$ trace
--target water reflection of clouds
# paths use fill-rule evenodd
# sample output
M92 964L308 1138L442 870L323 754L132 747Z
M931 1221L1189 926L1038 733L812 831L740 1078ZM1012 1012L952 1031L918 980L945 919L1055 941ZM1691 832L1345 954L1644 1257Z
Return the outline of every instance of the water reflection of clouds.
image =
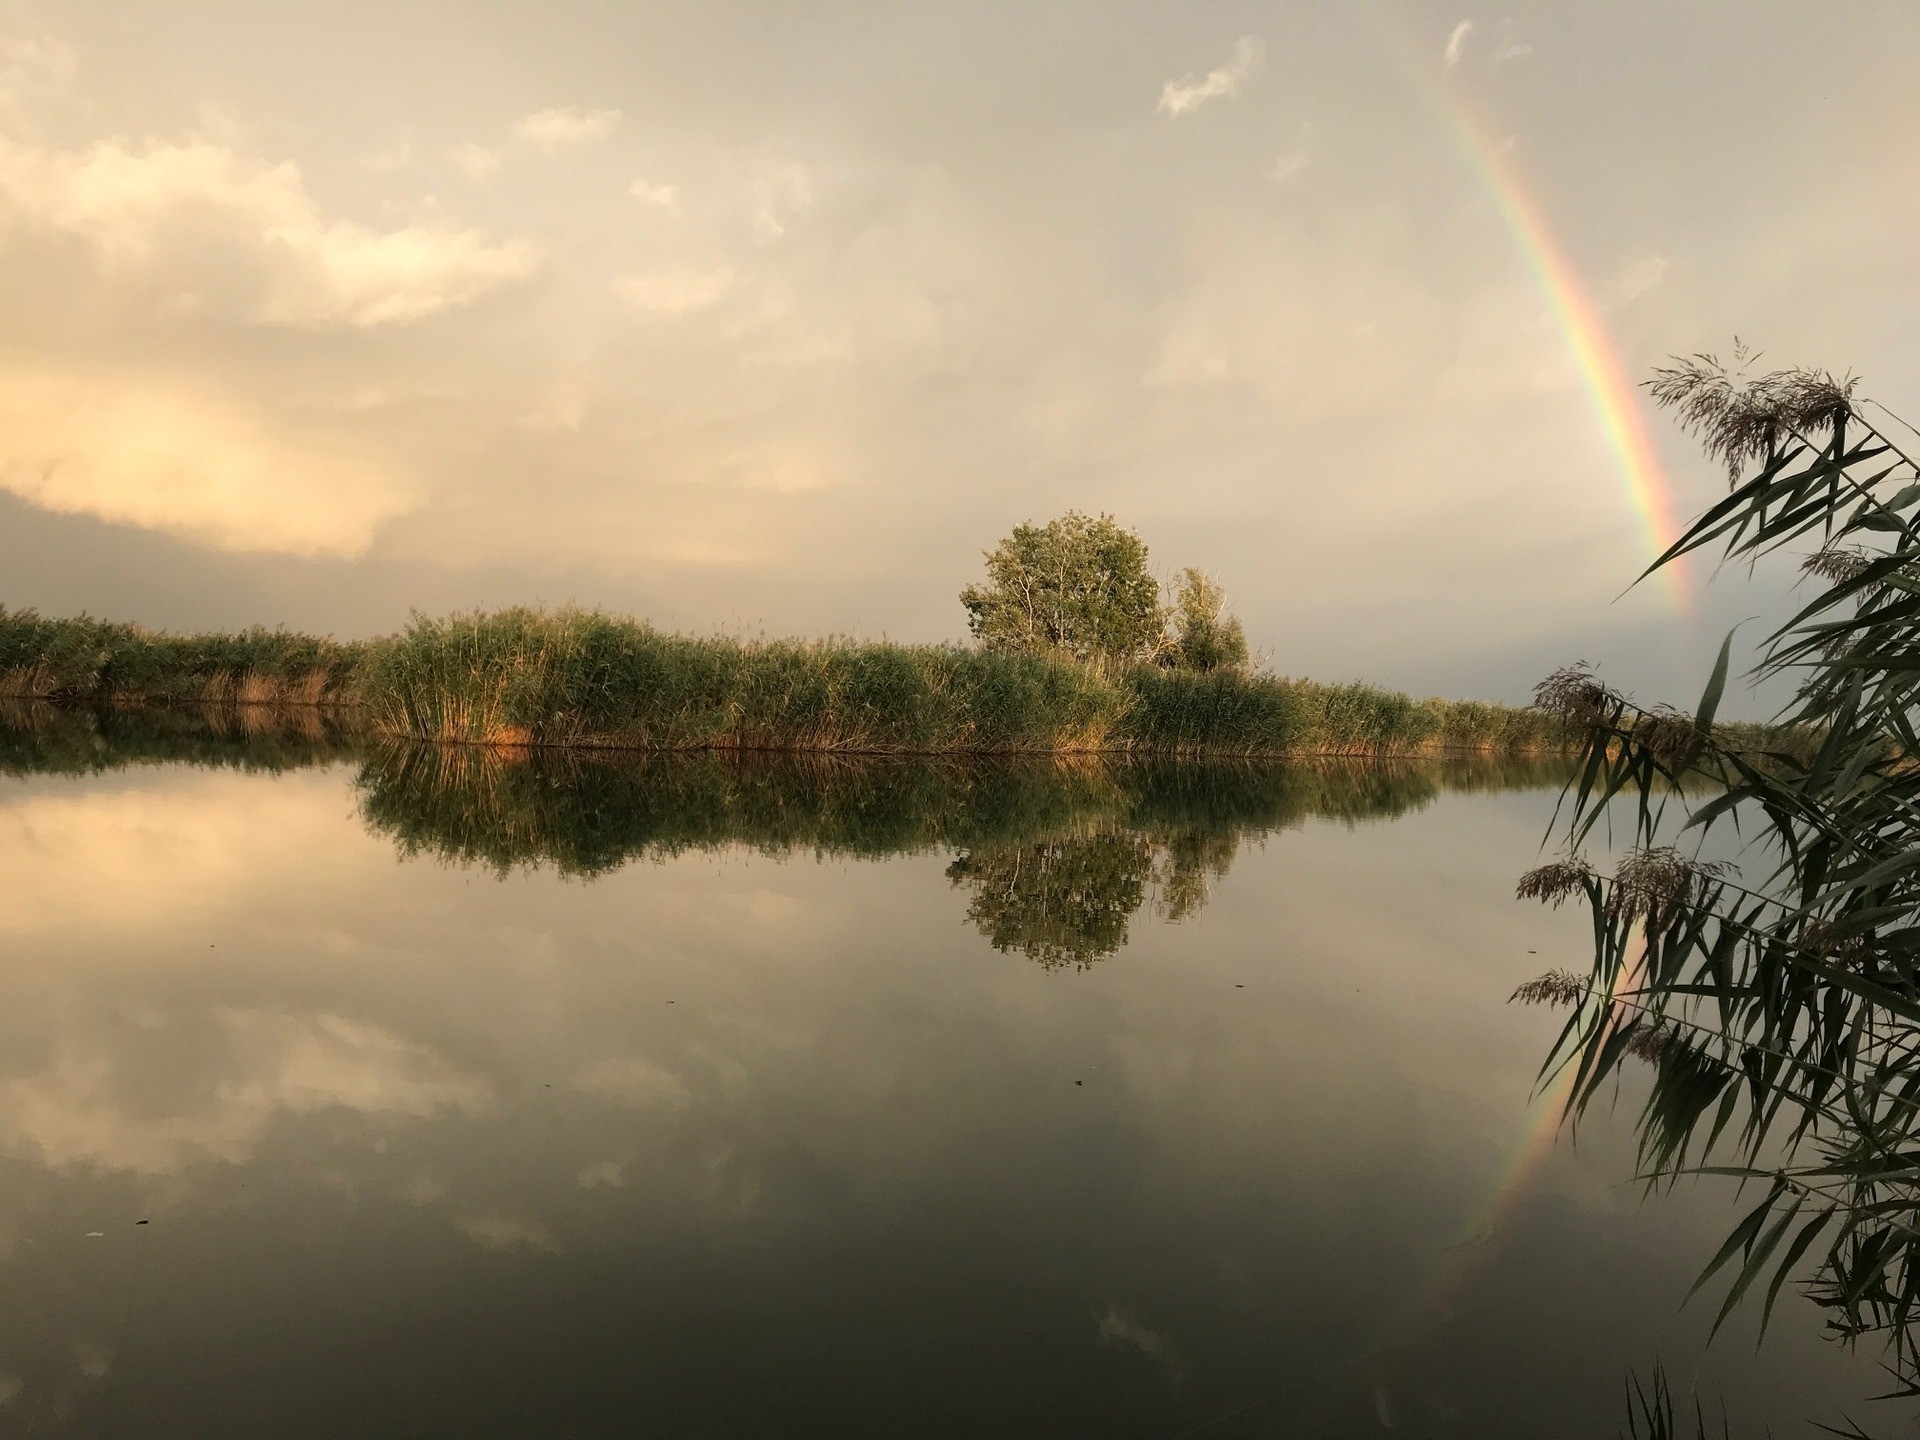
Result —
M947 1027L903 1035L879 1006L847 1004L846 976L873 963L873 945L845 948L877 919L881 950L966 951L951 905L922 890L911 904L873 869L842 873L740 858L727 866L681 863L670 878L648 866L582 890L527 874L497 885L434 866L395 866L382 842L343 820L338 773L304 772L274 778L164 771L157 782L26 792L0 810L0 864L28 880L5 922L18 940L51 942L53 963L32 943L4 961L21 1072L0 1080L0 1137L52 1166L95 1165L159 1176L203 1160L245 1162L279 1118L338 1112L387 1121L508 1112L542 1086L714 1132L789 1107L773 1087L830 1084L891 1143L917 1148L898 1114L941 1090L921 1045ZM1144 885L1168 886L1181 852L1218 877L1233 854L1232 828L1209 845L1205 804L1187 829L1129 838L1107 795L1091 829L1040 842L958 821L977 842L947 872L968 869L970 886L998 885L1016 941L1049 940L1039 957L1109 954L1122 942ZM1293 1070L1338 1074L1353 1062L1269 1010L1236 1003L1229 1013L1187 1003L1112 1028L1086 1063L1127 1081L1134 1103L1155 1111L1221 1083L1251 1089ZM1057 1023L1049 997L986 980L991 999L949 972L936 978L964 1016L1007 1002L1039 1031ZM1110 893L1109 864L1060 864L1054 850L1125 853L1123 896ZM1269 822L1291 823L1298 785L1278 793ZM1404 805L1405 787L1338 808ZM971 920L1001 948L1027 950L975 913ZM1227 1117L1207 1114L1180 1122L1203 1134ZM827 897L850 881L865 903ZM757 1180L735 1177L730 1192L758 1190Z
M277 1117L339 1109L365 1116L429 1117L448 1108L479 1112L491 1101L486 1082L459 1072L429 1050L379 1027L329 1014L303 1015L220 1006L205 1024L66 1029L39 1070L0 1081L0 1133L11 1153L30 1154L56 1169L87 1164L164 1176L198 1160L246 1162Z
M271 779L170 771L113 782L0 791L0 868L63 836L0 930L0 1139L13 1183L1 1229L43 1239L102 1186L114 1214L153 1213L196 1266L275 1275L287 1295L390 1317L433 1304L447 1326L531 1304L582 1333L665 1333L699 1313L763 1357L808 1329L879 1354L933 1324L922 1316L874 1331L906 1292L951 1323L995 1375L1019 1362L994 1337L1009 1314L1031 1317L1047 1367L1063 1376L1083 1362L1143 1407L1219 1391L1222 1357L1246 1352L1249 1384L1271 1360L1247 1335L1296 1333L1300 1317L1357 1331L1410 1256L1445 1240L1526 1108L1540 1026L1498 1006L1557 920L1503 900L1538 839L1534 801L1459 806L1391 827L1322 826L1241 858L1181 928L1139 918L1118 961L1066 975L990 950L946 878L953 850L925 846L880 865L797 844L770 858L730 840L725 860L673 851L582 884L522 866L501 880L429 858L396 864L389 838L354 823L348 777L337 771ZM114 901L122 869L143 870L160 903L143 916ZM1605 1187L1559 1177L1578 1218ZM377 1302L380 1266L423 1288ZM568 1307L510 1277L537 1273L566 1288ZM270 1259L289 1229L314 1247L306 1259ZM106 900L91 908L72 894L77 873ZM53 797L60 825L27 825ZM1300 1363L1339 1344L1299 1340ZM19 1369L0 1322L0 1369Z
M9 903L0 909L0 936L68 937L77 932L155 937L171 925L232 916L241 898L317 888L349 889L359 874L386 861L379 849L341 824L338 779L323 773L295 773L265 785L257 778L234 774L172 772L127 784L78 788L45 784L5 797L0 810L0 856L8 875Z

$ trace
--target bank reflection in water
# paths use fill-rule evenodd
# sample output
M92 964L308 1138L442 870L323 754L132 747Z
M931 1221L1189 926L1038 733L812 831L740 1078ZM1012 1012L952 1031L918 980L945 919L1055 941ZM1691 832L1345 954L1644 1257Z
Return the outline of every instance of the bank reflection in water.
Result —
M1368 766L1079 760L976 763L901 758L738 755L614 756L376 747L364 757L359 779L363 818L407 852L495 869L550 866L566 876L595 876L632 861L736 844L767 854L799 852L876 857L935 850L958 851L946 874L968 897L966 916L997 950L1027 955L1047 967L1083 967L1118 952L1143 908L1174 923L1198 912L1242 845L1315 817L1357 822L1395 817L1428 804L1444 789L1534 788L1560 777L1560 762L1483 758Z
M1120 951L1142 910L1174 923L1199 912L1243 845L1317 817L1354 823L1395 818L1430 804L1443 790L1531 789L1558 782L1565 765L1555 758L1473 756L1373 764L1194 762L1097 758L967 761L905 757L502 751L357 743L324 714L259 708L91 715L35 707L0 714L0 773L83 773L159 761L270 770L349 761L356 766L361 816L403 852L505 873L545 867L575 879L603 875L629 863L736 845L773 856L797 853L873 858L939 851L955 853L947 878L967 896L966 917L997 950L1024 955L1050 968L1087 966Z

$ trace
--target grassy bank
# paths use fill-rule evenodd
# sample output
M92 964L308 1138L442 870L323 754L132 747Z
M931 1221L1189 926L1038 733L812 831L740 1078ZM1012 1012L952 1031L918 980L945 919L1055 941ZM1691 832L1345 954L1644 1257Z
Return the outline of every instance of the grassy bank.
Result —
M941 646L689 638L595 612L521 610L416 622L396 637L353 645L263 629L228 635L170 635L90 619L56 620L0 609L0 696L113 706L195 703L337 706L354 710L357 727L369 735L456 744L670 750L736 749L918 754L1129 752L1237 756L1548 752L1564 746L1559 724L1529 709L1418 699L1364 685L1324 685L1261 674L1101 668L1044 656Z
M423 740L500 745L924 753L1059 753L1125 751L1226 755L1371 754L1558 749L1562 734L1555 723L1532 712L1494 706L1418 700L1363 685L1330 686L1237 672L1193 673L1138 667L1116 672L1043 656L941 646L687 638L594 613L514 611L416 623L401 635L371 647L359 682L375 732Z
M171 634L90 618L52 619L0 607L0 700L123 705L234 704L322 705L348 703L353 680L370 647L258 628L237 633Z

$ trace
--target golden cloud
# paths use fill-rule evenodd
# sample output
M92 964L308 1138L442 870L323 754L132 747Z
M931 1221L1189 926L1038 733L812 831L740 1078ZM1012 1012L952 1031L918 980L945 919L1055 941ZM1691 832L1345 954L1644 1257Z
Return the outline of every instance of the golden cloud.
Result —
M0 374L0 488L51 512L85 515L167 533L225 550L350 557L364 553L381 523L414 507L407 482L385 463L341 444L286 434L265 418L224 400L174 384L137 380Z

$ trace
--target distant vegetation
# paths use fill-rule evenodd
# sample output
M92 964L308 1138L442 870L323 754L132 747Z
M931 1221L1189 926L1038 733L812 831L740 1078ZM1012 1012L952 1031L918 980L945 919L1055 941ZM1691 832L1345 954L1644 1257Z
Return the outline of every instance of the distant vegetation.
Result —
M258 630L236 635L167 635L88 619L56 620L0 609L0 696L66 704L287 704L351 709L354 724L369 734L449 743L671 749L721 748L914 753L1044 753L1125 751L1251 755L1551 750L1561 746L1560 722L1532 710L1415 698L1361 684L1325 685L1239 670L1103 664L1014 649L681 637L599 612L517 610L416 621L398 636L358 645Z
M987 581L961 593L977 646L683 637L598 611L518 609L415 621L400 635L355 645L261 628L235 634L174 635L88 618L56 619L0 608L0 699L114 707L197 704L335 709L363 734L438 743L682 750L723 749L942 754L1152 753L1239 756L1550 752L1566 746L1564 723L1538 710L1410 697L1363 684L1321 685L1253 669L1244 633L1217 584L1197 570L1183 570L1167 596L1149 571L1146 545L1110 518L1069 514L1043 526L1023 525L987 556Z
M168 634L91 618L46 619L33 612L0 608L0 698L64 702L273 704L313 706L346 702L369 647L261 628L230 634Z

